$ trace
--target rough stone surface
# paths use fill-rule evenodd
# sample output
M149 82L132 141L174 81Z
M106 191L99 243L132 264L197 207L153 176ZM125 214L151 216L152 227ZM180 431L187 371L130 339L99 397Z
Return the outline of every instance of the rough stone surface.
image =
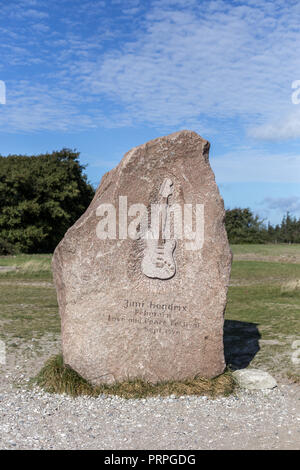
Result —
M257 369L245 369L243 370L236 370L233 374L238 383L240 387L251 390L267 389L271 389L277 386L276 380L268 373L264 371Z
M62 325L62 348L65 362L92 383L111 382L137 377L153 382L188 378L198 375L212 377L222 373L225 367L223 345L223 319L232 258L224 224L224 205L208 160L209 143L194 132L182 131L149 142L129 151L115 169L104 175L93 200L86 212L68 231L56 249L53 258L53 269ZM119 214L120 196L127 197L128 210L132 204L144 204L148 209L153 203L164 206L160 234L165 244L164 253L158 250L151 236L151 225L146 237L134 240L124 235L124 221ZM165 221L171 217L171 208L176 207L183 211L184 204L192 204L195 219L196 203L200 206L199 242L194 250L186 249L192 245L187 239L172 235L170 240L166 240ZM108 214L98 209L103 204L113 204L116 208L117 227L121 222L121 234L117 228L117 239L99 239L100 224ZM128 224L136 218L129 214Z

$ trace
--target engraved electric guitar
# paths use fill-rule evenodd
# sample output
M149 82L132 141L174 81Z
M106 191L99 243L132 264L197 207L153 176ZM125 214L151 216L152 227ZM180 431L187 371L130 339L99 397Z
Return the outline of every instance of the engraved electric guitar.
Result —
M145 237L146 245L142 262L141 267L143 274L150 278L155 278L164 280L172 278L176 271L176 266L174 258L174 251L176 247L176 239L166 239L166 233L165 233L169 207L168 204L168 198L173 192L172 188L173 184L170 179L166 178L162 183L159 194L160 196L159 200L162 216L162 223L159 227L159 234L158 239L155 235L152 227L146 232Z

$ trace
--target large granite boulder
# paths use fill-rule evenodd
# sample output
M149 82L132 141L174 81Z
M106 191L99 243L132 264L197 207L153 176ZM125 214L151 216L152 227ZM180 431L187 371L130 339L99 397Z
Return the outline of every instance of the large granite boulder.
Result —
M65 362L93 384L109 383L135 377L153 382L191 378L195 376L212 377L222 373L225 368L223 346L223 320L232 259L224 223L224 206L208 159L209 143L194 132L182 131L149 142L129 151L116 168L104 175L92 202L84 214L67 232L55 251L53 258L53 270L61 318L63 355Z

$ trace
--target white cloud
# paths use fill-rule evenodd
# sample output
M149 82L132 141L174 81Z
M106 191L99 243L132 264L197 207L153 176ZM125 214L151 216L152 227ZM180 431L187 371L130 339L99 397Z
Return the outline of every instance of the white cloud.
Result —
M42 23L36 23L32 25L31 24L31 29L33 29L38 32L43 33L48 32L50 29L50 27Z
M95 60L78 65L79 76L95 96L102 94L109 96L111 100L124 106L135 122L145 122L156 125L177 126L208 119L223 119L235 117L248 126L259 123L254 134L269 138L272 134L272 129L267 123L291 108L291 83L300 64L298 51L295 46L300 40L300 32L296 25L300 18L299 5L293 2L268 4L264 2L248 2L244 5L231 6L226 2L205 2L200 6L187 7L183 10L178 9L179 0L161 2L147 13L143 31L137 31L135 42L124 43L120 50L112 50ZM288 134L279 121L282 137ZM261 131L259 126L268 126L268 132Z
M260 203L266 205L269 209L274 210L278 210L281 212L285 212L296 213L300 212L300 197L295 196L292 196L288 197L281 197L279 198L267 197Z
M297 110L281 118L262 125L260 126L249 129L249 135L259 139L272 140L276 140L295 139L300 137L300 110Z
M32 97L41 113L44 105L43 128L60 128L62 125L71 130L79 124L81 114L84 125L100 125L110 127L145 124L163 129L193 128L206 135L222 134L225 129L233 134L247 128L251 136L263 139L300 137L300 113L291 102L291 83L299 78L300 58L297 46L300 42L300 6L299 2L276 0L270 2L255 0L227 2L220 0L198 2L194 0L155 0L146 4L136 1L120 1L119 17L106 16L103 1L70 2L65 0L51 2L51 10L45 10L46 2L24 1L16 2L16 9L0 6L0 14L24 19L17 28L4 27L10 34L1 31L6 42L0 45L1 60L12 67L23 65L29 79L29 65L44 63L39 75L33 76L30 88L24 83L22 96L27 98L20 109L17 101L1 111L0 121L4 129L40 129L38 119L32 122ZM39 91L43 83L48 85L53 105L49 113L49 103ZM20 97L22 93L21 81L9 83L12 99L14 91ZM32 27L27 22L48 16L57 19L50 24L36 22ZM88 26L94 19L99 19L97 28ZM121 16L124 9L132 10L130 15ZM69 118L64 109L73 109ZM22 119L15 115L22 109ZM140 8L136 16L134 8ZM59 30L64 20L63 31ZM18 76L24 78L18 69Z
M30 132L38 130L51 130L68 131L71 126L73 130L97 127L95 123L91 117L78 109L77 97L70 91L52 88L46 84L37 86L27 81L21 81L13 86L13 91L7 85L7 98L5 106L1 106L0 113L0 129L9 132L15 132L16 128L26 132ZM100 114L98 120L102 115Z
M15 0L13 5L11 5L11 2L3 3L0 7L0 11L1 17L5 18L6 20L10 18L21 20L19 19L41 19L48 18L49 16L48 12L39 8L41 7L45 7L45 3L41 0L37 5L37 2L28 0L22 1ZM39 9L31 7L38 6Z
M48 18L49 14L47 12L41 11L34 9L26 9L19 15L26 18L27 17L31 18L38 19Z

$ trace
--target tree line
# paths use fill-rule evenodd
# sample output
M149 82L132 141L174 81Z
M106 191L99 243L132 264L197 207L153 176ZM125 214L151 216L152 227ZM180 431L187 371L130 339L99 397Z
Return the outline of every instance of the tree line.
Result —
M94 189L84 173L85 167L79 163L79 152L68 149L35 156L28 156L10 155L6 157L0 156L0 254L52 252L67 230L83 213L89 205L94 195ZM275 226L267 225L248 209L235 208L226 212L225 222L230 243L300 243L300 221L293 217L288 212L283 218L281 224Z
M226 210L226 214L225 223L229 241L233 244L252 243L260 244L267 243L300 243L300 220L292 216L288 212L284 215L280 224L274 225L269 223L267 224L256 215L248 208L244 209L238 208Z

